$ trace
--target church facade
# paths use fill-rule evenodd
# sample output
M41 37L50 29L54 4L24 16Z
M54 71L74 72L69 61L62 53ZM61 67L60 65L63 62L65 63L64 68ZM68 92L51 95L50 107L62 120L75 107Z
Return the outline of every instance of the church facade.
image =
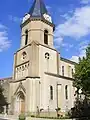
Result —
M47 114L52 114L54 117L57 113L57 108L58 110L58 114L64 113L71 109L74 105L75 98L74 93L75 95L75 89L73 86L73 73L75 70L74 68L76 63L61 57L59 52L54 48L53 39L54 34L55 26L50 15L49 15L47 10L42 0L35 0L29 12L25 15L21 24L21 42L20 49L14 54L14 58L13 73L11 81L10 79L9 92L9 100L10 106L9 110L12 114L29 113L33 115L33 114L37 114L39 112Z

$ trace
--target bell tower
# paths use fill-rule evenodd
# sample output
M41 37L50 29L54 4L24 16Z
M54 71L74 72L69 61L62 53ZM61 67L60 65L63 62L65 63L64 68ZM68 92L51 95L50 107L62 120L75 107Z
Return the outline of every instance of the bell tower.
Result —
M40 63L39 63L42 56L40 56L40 49L41 49L40 45L44 47L50 49L48 48L54 49L53 44L53 32L55 27L53 23L52 19L47 10L44 3L43 4L43 0L34 0L34 1L29 11L23 18L21 25L21 42L20 49L15 53L14 58L14 66L13 75L13 79L16 80L28 77L28 76L37 77L35 76L40 76ZM37 44L36 46L34 45Z
M59 70L58 63L59 65L59 59L57 51L54 49L53 42L53 34L55 27L53 23L52 19L47 10L43 2L43 0L34 0L34 1L31 8L28 13L24 15L21 25L21 43L20 48L14 55L13 77L13 79L11 83L11 88L9 88L14 90L10 93L12 97L12 102L13 100L16 102L12 103L12 110L14 110L14 112L17 112L17 108L19 109L23 108L25 109L22 111L29 112L36 112L37 110L37 108L44 108L46 109L47 104L45 96L46 92L47 89L42 90L43 86L45 86L47 78L47 73L52 73L57 74ZM20 108L21 104L18 104L18 98L17 100L20 91L23 92L23 102L22 107ZM22 97L19 97L20 100ZM14 107L13 109L13 105L14 103ZM24 107L23 106L24 103Z
M25 14L25 15L22 22L21 27L22 31L21 44L21 48L28 44L29 44L33 41L35 41L41 44L47 45L48 46L53 47L53 37L54 25L52 21L52 19L47 10L43 2L43 0L34 0L34 3L33 3L31 8L27 14Z

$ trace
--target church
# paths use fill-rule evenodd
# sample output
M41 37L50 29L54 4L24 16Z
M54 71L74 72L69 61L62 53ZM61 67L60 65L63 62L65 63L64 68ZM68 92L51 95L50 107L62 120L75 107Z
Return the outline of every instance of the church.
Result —
M50 115L51 116L56 116L58 110L58 114L64 114L74 106L75 96L75 88L73 87L73 83L74 77L73 79L73 74L75 71L75 65L76 63L67 59L61 57L60 54L54 47L53 41L54 37L55 26L51 17L48 12L44 3L43 0L34 0L29 12L25 15L22 21L21 26L21 41L20 48L16 51L14 55L13 74L11 79L10 80L9 85L9 89L8 100L10 104L9 108L9 112L15 115L22 113L24 113L32 115L37 115L37 113L39 113L46 116Z

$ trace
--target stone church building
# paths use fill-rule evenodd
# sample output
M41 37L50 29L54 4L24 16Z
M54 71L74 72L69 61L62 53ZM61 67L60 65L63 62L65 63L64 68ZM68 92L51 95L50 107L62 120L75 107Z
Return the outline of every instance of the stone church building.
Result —
M21 43L20 47L14 55L13 74L11 79L10 77L9 84L8 101L10 105L9 111L14 114L27 113L35 114L36 113L40 111L42 113L46 114L50 114L53 116L57 114L56 110L59 109L58 114L64 113L71 109L74 105L75 97L75 89L73 86L73 76L74 68L76 63L61 57L59 52L54 48L53 39L54 34L55 26L50 15L49 14L43 2L43 0L34 0L33 4L30 10L24 17L21 24Z

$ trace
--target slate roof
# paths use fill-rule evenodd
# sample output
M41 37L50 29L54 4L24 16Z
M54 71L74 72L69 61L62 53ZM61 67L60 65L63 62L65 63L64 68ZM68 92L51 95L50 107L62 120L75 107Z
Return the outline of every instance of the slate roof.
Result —
M44 0L34 0L34 2L29 12L30 16L33 17L43 17L43 14L47 13L45 14L49 13L48 12L43 1Z
M61 60L71 64L75 64L73 65L79 64L71 60L61 57L60 58Z

